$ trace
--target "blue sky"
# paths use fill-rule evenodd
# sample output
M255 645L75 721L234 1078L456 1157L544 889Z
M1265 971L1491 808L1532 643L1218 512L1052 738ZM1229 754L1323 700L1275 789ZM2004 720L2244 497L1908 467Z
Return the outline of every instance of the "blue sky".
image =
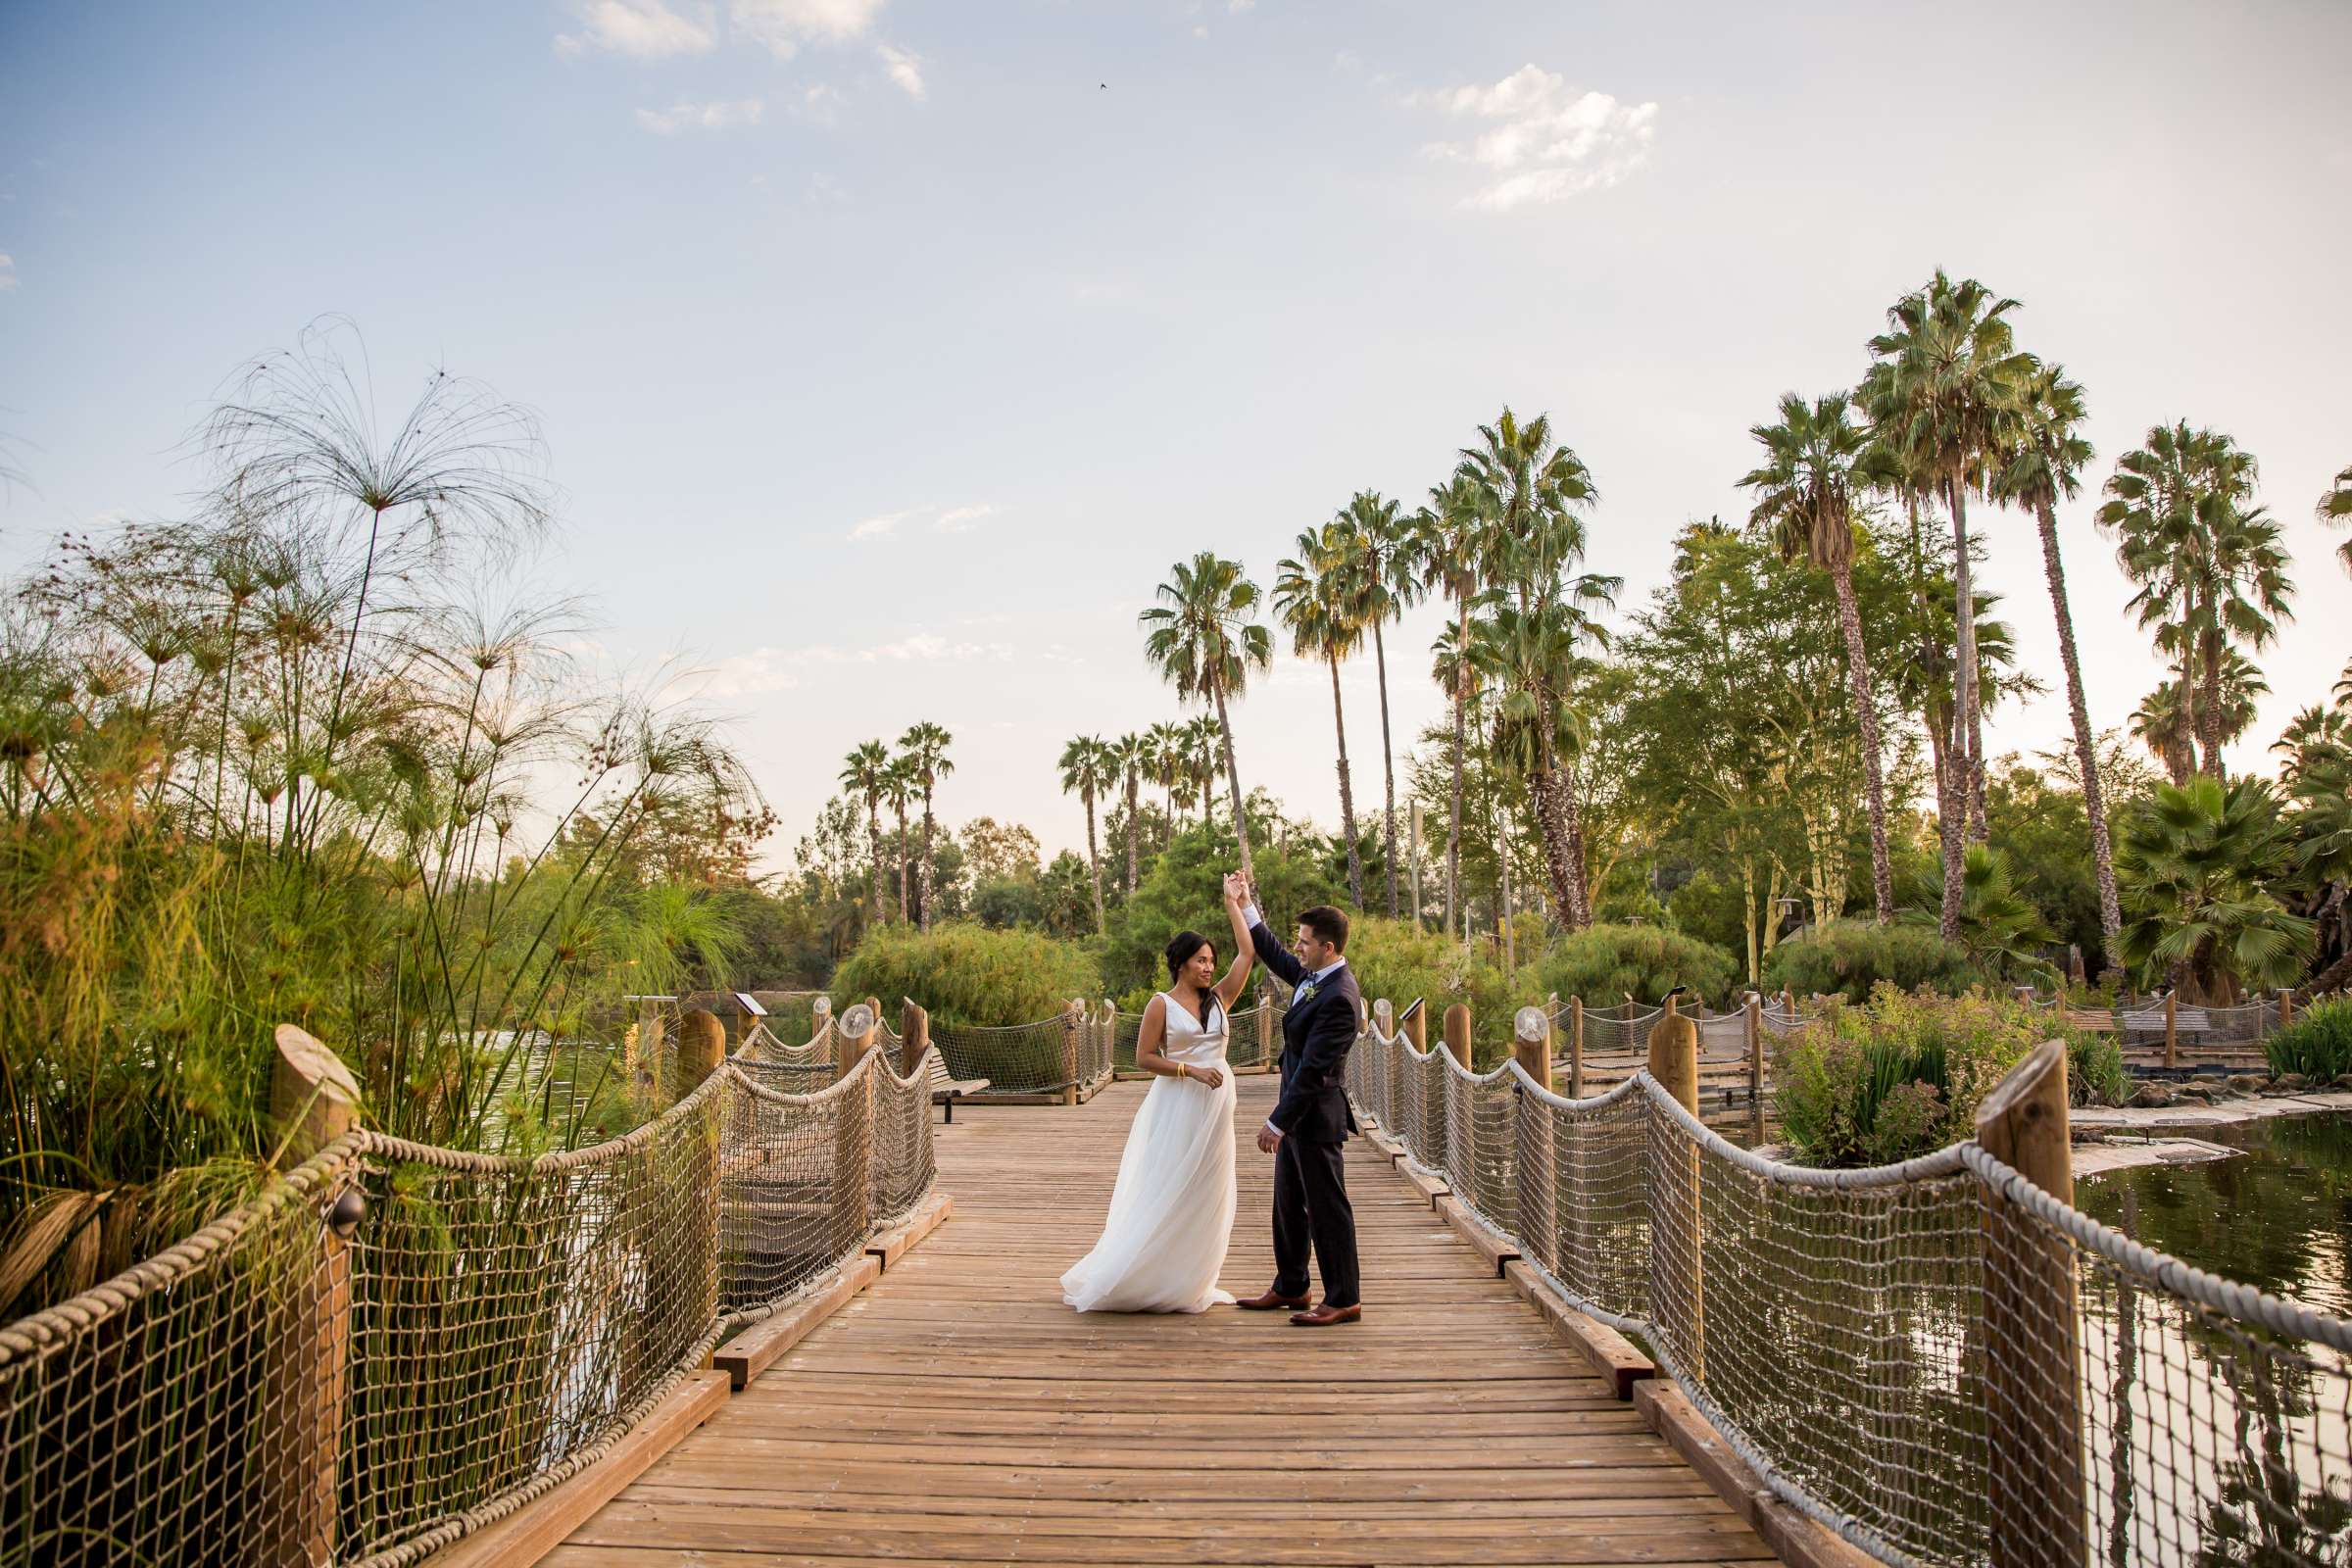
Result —
M227 374L327 312L358 323L388 403L444 364L540 411L565 501L549 585L592 597L606 654L635 668L680 654L700 665L784 821L779 856L814 813L851 744L931 717L958 736L947 817L1014 816L1059 846L1084 835L1051 769L1068 735L1141 727L1174 709L1141 662L1134 617L1172 560L1205 548L1241 557L1264 582L1296 534L1367 486L1416 501L1501 405L1548 412L1599 480L1592 564L1646 596L1687 517L1744 511L1735 483L1778 393L1849 386L1886 304L1939 264L2022 299L2021 342L2066 363L2089 394L2094 486L2150 422L2180 417L2226 429L2258 456L2303 589L2245 764L2352 655L2352 589L2310 507L2352 449L2346 392L2352 118L2336 74L2352 44L2343 5L1597 5L1017 0L595 0L595 4L93 6L11 1L0 10L0 415L34 486L0 499L0 568L23 564L61 528L175 512L196 480L177 444ZM1236 713L1246 779L1335 821L1328 685L1289 660ZM2117 725L2156 676L2091 515L2095 495L2062 513L2094 718ZM2023 518L1988 514L1999 588L2034 668L2056 676L2037 552ZM1398 734L1436 715L1425 611L1394 638ZM1348 685L1359 800L1376 793L1379 735L1368 660ZM2043 747L2064 733L2060 702L1999 716L1995 746Z

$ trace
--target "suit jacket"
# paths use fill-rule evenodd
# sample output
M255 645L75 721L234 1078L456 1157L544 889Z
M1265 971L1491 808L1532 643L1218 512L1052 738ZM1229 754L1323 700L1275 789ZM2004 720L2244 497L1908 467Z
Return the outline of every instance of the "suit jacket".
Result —
M1296 998L1282 1019L1285 1045L1278 1063L1283 1083L1279 1100L1268 1120L1283 1134L1317 1144L1341 1143L1356 1129L1345 1089L1346 1061L1359 1031L1360 997L1351 966L1345 964L1327 977L1303 1003ZM1296 988L1307 977L1304 968L1261 921L1250 930L1257 958L1274 974Z

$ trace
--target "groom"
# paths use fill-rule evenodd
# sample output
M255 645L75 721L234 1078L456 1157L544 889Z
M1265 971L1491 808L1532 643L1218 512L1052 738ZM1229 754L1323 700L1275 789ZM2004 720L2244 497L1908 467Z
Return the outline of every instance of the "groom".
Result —
M1300 914L1292 951L1285 951L1253 906L1245 880L1236 872L1226 877L1227 898L1239 906L1256 954L1270 971L1297 989L1284 1018L1280 1100L1256 1138L1260 1152L1274 1154L1273 1236L1277 1272L1271 1291L1237 1304L1252 1311L1291 1308L1294 1326L1321 1327L1357 1321L1361 1315L1356 1239L1344 1178L1344 1139L1355 1129L1345 1088L1345 1061L1358 1034L1361 997L1344 955L1349 927L1346 913L1327 906ZM1325 1299L1308 1309L1309 1245L1321 1270Z

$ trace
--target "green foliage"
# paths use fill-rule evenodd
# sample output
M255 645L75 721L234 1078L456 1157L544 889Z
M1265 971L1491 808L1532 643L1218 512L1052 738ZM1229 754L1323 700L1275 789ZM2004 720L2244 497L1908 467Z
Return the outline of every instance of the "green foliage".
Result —
M2057 970L2039 952L2056 939L2032 903L2014 891L2005 856L1984 844L1970 844L1964 850L1961 908L1959 914L1959 945L1977 970L1985 977L2012 983L2056 978ZM1912 923L1934 925L1937 920L1933 911L1913 911Z
M1223 962L1230 961L1233 941L1222 901L1222 876L1239 864L1239 851L1229 826L1196 823L1177 834L1145 870L1135 895L1115 915L1102 970L1110 990L1119 995L1138 988L1156 989L1167 984L1163 954L1166 943L1182 930L1193 929L1211 939ZM1265 916L1280 935L1298 911L1318 904L1345 904L1342 891L1324 871L1316 845L1299 846L1295 854L1273 842L1253 841L1253 862Z
M917 1002L939 1022L980 1026L1004 1026L1034 1022L1057 1015L1072 998L1100 999L1102 988L1099 965L1087 946L1024 930L992 930L973 923L948 922L925 934L901 923L871 929L839 967L830 989L837 998L874 997L891 1009L904 998Z
M2316 1080L2329 1080L2352 1070L2352 998L2338 996L2312 1004L2284 1028L2270 1036L2265 1043L2270 1067L2277 1073L2297 1073Z
M1740 969L1736 956L1724 948L1660 927L1601 924L1561 938L1531 966L1524 988L1530 999L1553 992L1562 998L1581 997L1592 1006L1611 1005L1630 994L1638 1004L1655 1004L1676 985L1686 986L1690 1002L1729 1005Z
M1976 991L1949 998L1881 984L1861 1005L1833 1004L1824 1019L1782 1049L1775 1101L1785 1135L1800 1158L1815 1165L1848 1167L1897 1162L1971 1137L1979 1104L2006 1074L2054 1030L2049 1015L2022 1002ZM2126 1089L2121 1060L2111 1043L2095 1042L2060 1027L2056 1032L2068 1045L2070 1080L2077 1102L2114 1102Z
M1964 950L1944 941L1934 928L1905 923L1883 926L1865 920L1841 920L1814 926L1776 947L1763 965L1766 990L1789 990L1800 998L1817 995L1840 997L1849 1003L1862 1003L1882 984L1905 991L1926 989L1952 996L1982 979Z

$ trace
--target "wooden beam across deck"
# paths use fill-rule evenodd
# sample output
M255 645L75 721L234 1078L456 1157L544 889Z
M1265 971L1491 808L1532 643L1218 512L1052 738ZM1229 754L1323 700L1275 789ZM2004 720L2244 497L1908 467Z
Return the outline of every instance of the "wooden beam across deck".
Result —
M1080 1109L975 1105L937 1131L941 1188L955 1196L955 1217L806 1338L543 1559L552 1568L638 1568L688 1563L739 1568L873 1563L1766 1564L1774 1555L1744 1520L1472 1250L1367 1140L1350 1142L1348 1175L1362 1247L1366 1311L1361 1324L1317 1332L1227 1307L1191 1317L1078 1316L1059 1303L1058 1275L1094 1243L1142 1084L1118 1083ZM1252 1143L1276 1088L1271 1078L1240 1078L1240 1219L1223 1285L1246 1296L1270 1283L1270 1165Z

